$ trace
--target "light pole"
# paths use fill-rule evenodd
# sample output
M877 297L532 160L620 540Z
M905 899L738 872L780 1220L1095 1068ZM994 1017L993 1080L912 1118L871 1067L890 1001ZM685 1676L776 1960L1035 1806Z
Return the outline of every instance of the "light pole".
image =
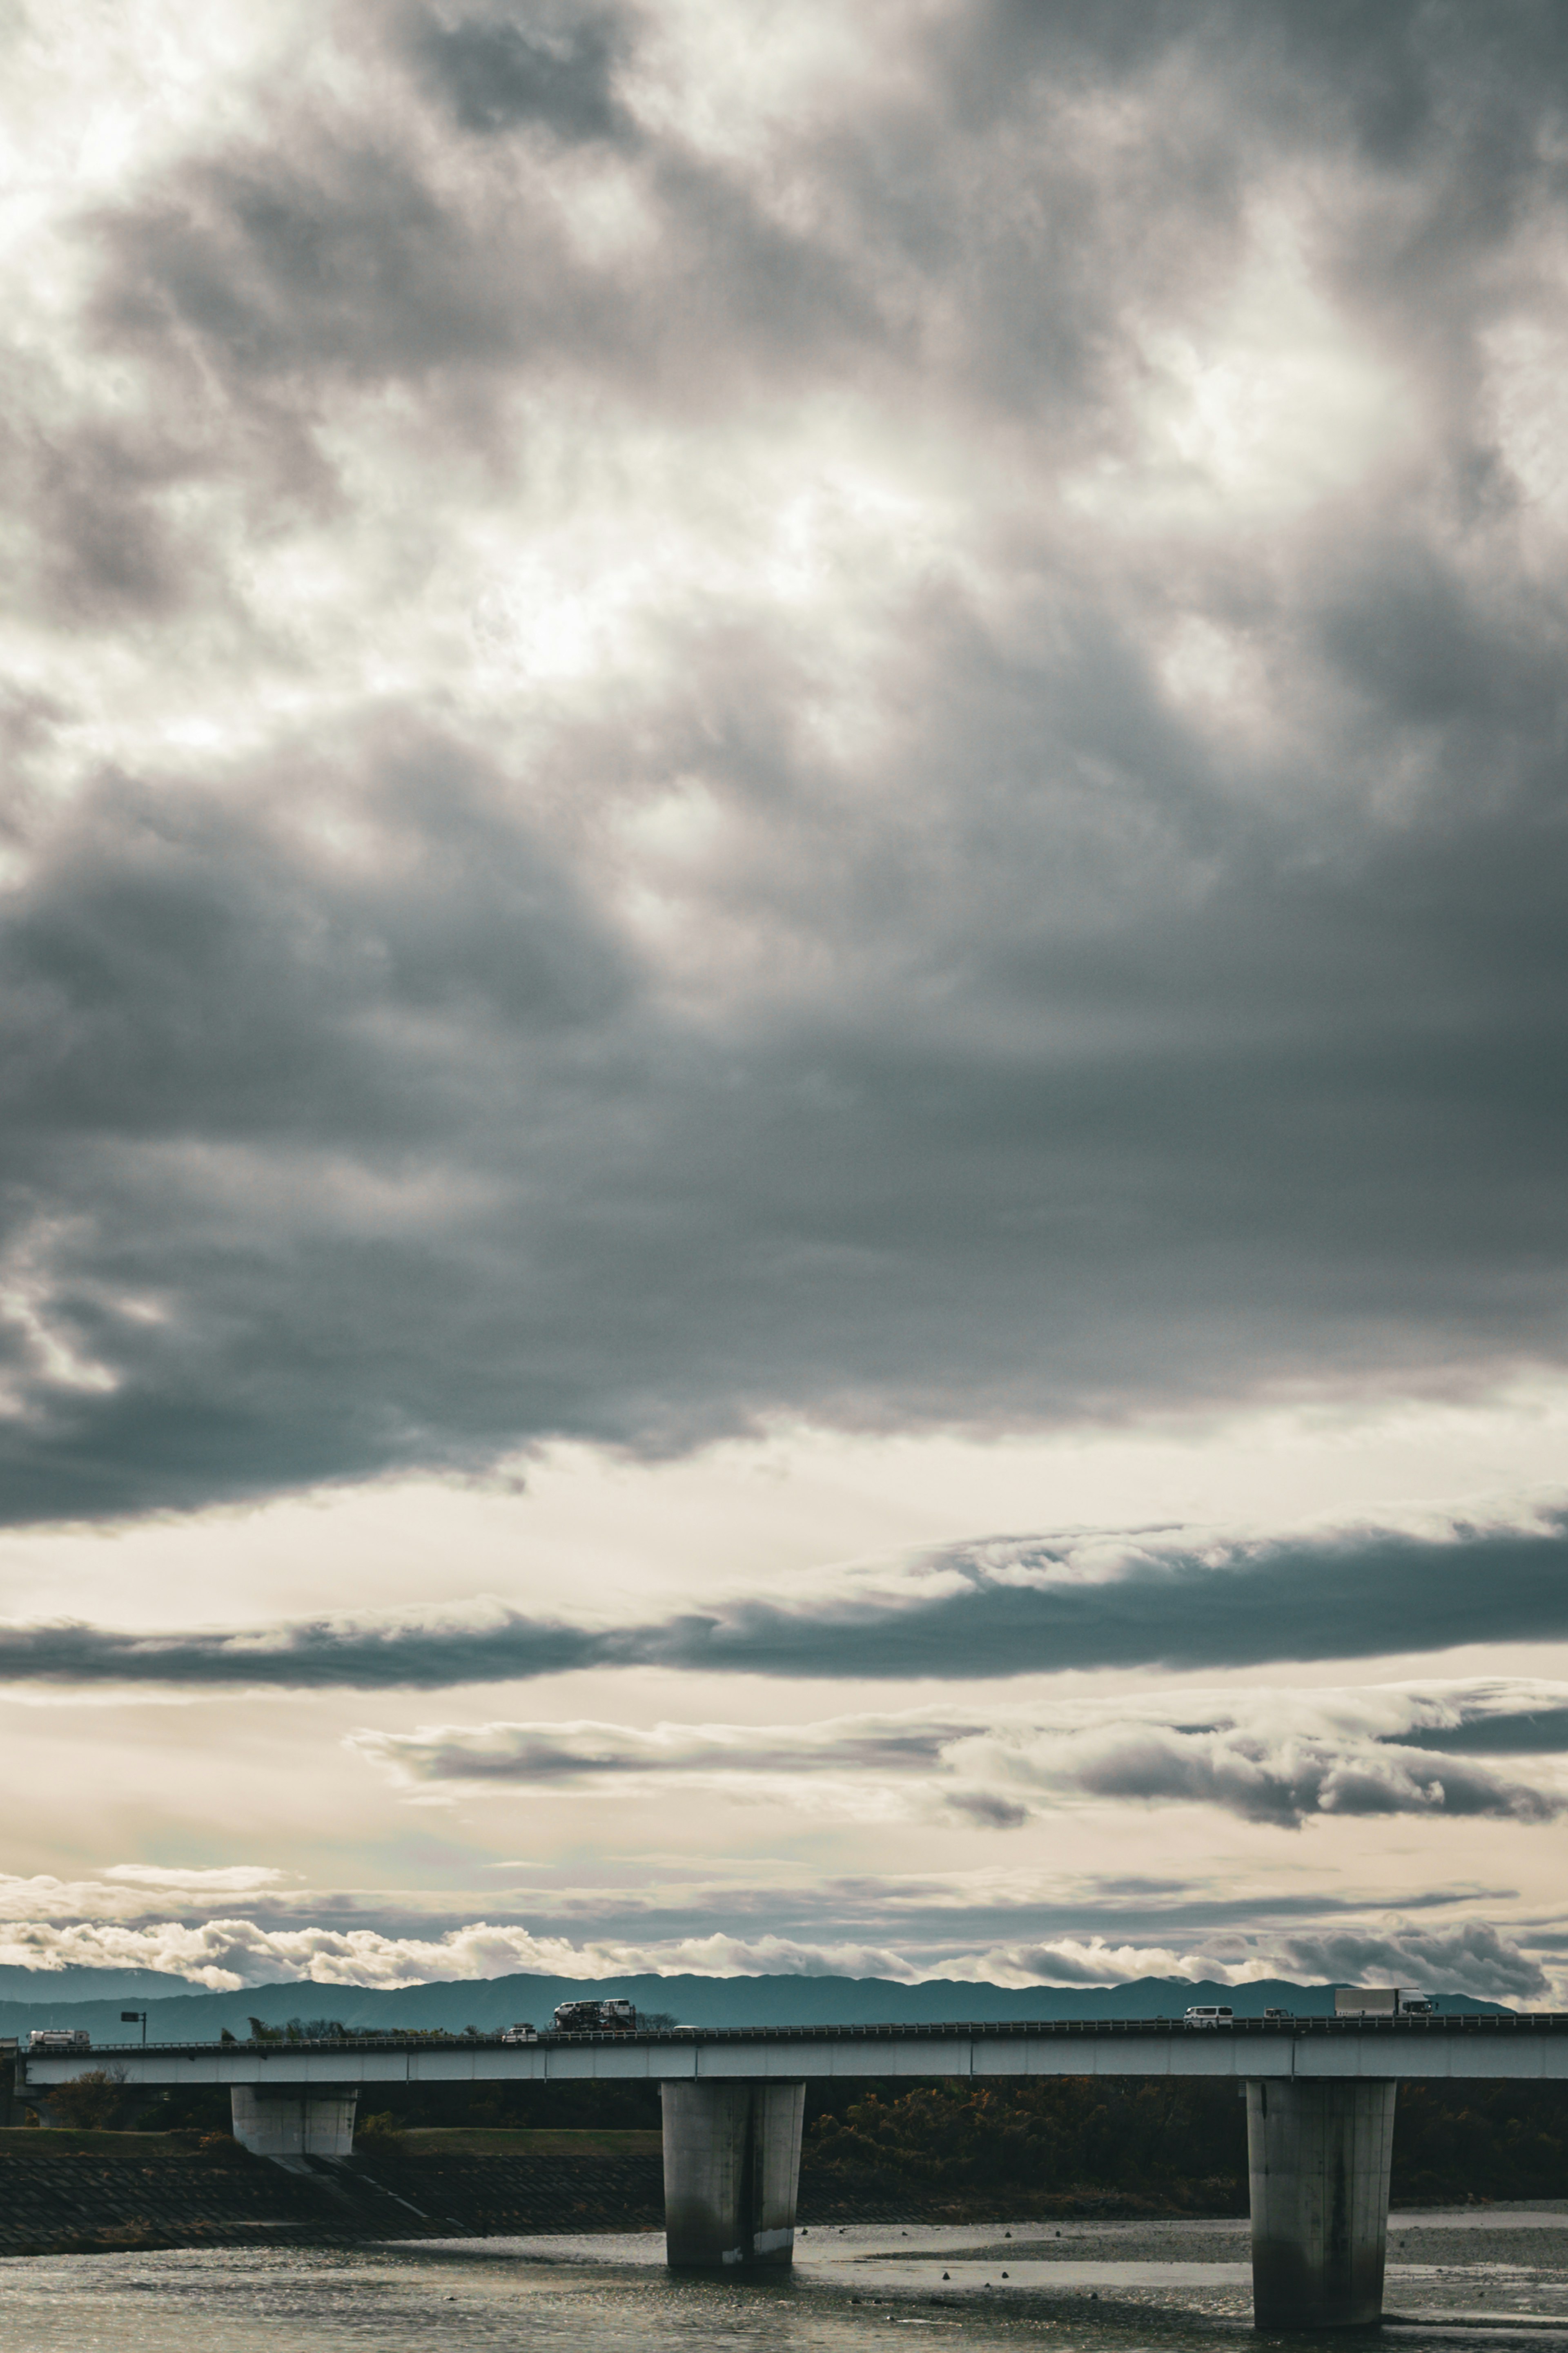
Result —
M120 2021L123 2023L140 2022L142 2029L142 2048L146 2046L148 2013L144 2010L139 2012L133 2011L121 2011Z

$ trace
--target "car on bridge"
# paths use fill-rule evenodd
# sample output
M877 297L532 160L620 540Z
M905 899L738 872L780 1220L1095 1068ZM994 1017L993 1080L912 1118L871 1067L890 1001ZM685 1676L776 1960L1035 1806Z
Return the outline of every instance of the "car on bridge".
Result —
M499 2039L502 2043L532 2043L538 2042L538 2033L531 2022L522 2021L502 2031Z
M1234 2012L1230 2006L1201 2005L1187 2008L1183 2023L1189 2030L1215 2031L1232 2028L1234 2021Z
M55 2052L72 2053L91 2049L90 2035L84 2030L70 2030L46 2028L30 2030L26 2048L33 2052Z

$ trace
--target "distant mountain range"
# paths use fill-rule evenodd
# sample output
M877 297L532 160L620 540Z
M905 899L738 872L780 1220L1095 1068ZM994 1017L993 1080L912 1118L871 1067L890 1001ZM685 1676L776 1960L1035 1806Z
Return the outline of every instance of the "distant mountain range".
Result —
M558 2002L624 1995L642 2011L665 2013L679 2023L707 2028L1179 2016L1191 2003L1227 2002L1240 2017L1278 2006L1305 2016L1332 2014L1334 1986L1268 1980L1238 1988L1182 1978L1152 1978L1097 1989L1015 1988L940 1979L911 1985L873 1978L787 1976L726 1978L639 1975L586 1983L531 1974L421 1985L390 1992L291 1981L226 1993L190 1988L187 1981L153 1972L80 1969L47 1973L0 1968L0 2034L14 2035L47 2024L84 2028L99 2042L134 2040L139 2030L121 2024L121 2008L147 2008L150 2042L217 2041L224 2030L244 2037L252 2016L269 2025L324 2018L361 2030L409 2028L493 2031L523 2019L544 2027ZM1437 2005L1444 2012L1508 2014L1504 2005L1446 1994Z

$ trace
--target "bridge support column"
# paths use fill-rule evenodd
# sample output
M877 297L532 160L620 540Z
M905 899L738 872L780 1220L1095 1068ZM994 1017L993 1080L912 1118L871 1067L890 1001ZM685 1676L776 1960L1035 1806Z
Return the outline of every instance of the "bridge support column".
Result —
M340 2086L309 2088L233 2085L231 2089L232 2127L235 2138L254 2153L274 2159L297 2159L307 2156L341 2157L352 2154L358 2088Z
M1247 2087L1255 2318L1258 2328L1310 2329L1375 2325L1382 2316L1395 2083L1297 2079L1249 2081Z
M667 2082L662 2085L663 2151L668 2264L673 2268L717 2268L739 2264L784 2266L792 2263L805 2086L804 2082Z

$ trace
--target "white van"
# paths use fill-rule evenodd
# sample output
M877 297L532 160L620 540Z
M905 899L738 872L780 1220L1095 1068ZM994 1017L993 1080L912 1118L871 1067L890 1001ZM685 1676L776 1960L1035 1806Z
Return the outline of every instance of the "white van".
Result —
M538 2041L537 2031L531 2022L518 2022L501 2032L499 2038L502 2043L532 2043Z
M1187 2029L1214 2031L1230 2028L1234 2022L1233 2010L1227 2006L1193 2006L1185 2010L1184 2023Z

